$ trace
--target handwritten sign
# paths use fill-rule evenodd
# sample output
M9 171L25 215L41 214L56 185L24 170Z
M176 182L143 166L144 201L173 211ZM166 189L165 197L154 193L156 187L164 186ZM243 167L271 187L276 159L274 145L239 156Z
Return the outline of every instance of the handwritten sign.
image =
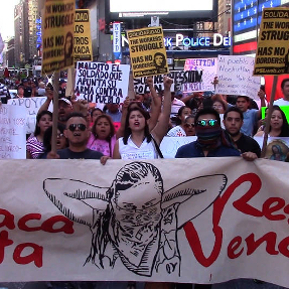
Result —
M43 51L42 56L42 74L44 75L59 71L73 66L73 60L74 28L74 24L75 0L45 0L45 10L42 30L43 28L43 34L42 47Z
M89 9L76 9L75 12L75 18L74 39L74 61L92 61L93 57L92 56L92 44L91 37L90 22L90 18Z
M261 78L256 76L252 76L253 72L255 59L253 57L243 56L218 56L218 66L217 73L219 82L216 87L216 93L220 94L229 95L238 95L247 96L253 99L259 100L258 93L260 89L261 82Z
M282 8L278 7L276 8L264 8L263 10L261 23L260 28L260 33L258 39L258 44L256 54L256 60L254 70L254 75L272 75L289 74L289 47L288 38L289 16L289 8Z
M7 105L2 105L0 108L0 159L25 159L26 157L26 110L22 107L14 107Z
M183 87L186 83L186 85L190 83L201 83L202 81L202 71L184 71L178 70L180 71L170 71L168 75L173 81L173 83L171 87L171 91L183 91ZM134 85L135 93L138 94L150 93L149 87L146 83L146 81L147 77L140 77L142 78L138 78L134 79ZM156 75L158 76L153 76L154 87L157 93L160 93L163 89L164 91L163 82L163 75Z
M127 33L129 43L131 63L134 78L148 76L158 75L163 74L167 74L169 71L166 56L166 51L163 38L163 34L162 27L149 27L145 28L133 30L129 30Z
M1 228L0 241L1 247L1 282L45 280L77 280L97 281L95 280L194 283L218 283L237 278L258 279L289 288L288 271L289 262L288 211L289 204L288 163L259 159L249 163L240 157L172 159L133 161L110 161L104 166L94 160L2 160L0 177L1 189L0 208ZM86 168L75 171L76 167Z
M125 98L128 94L128 87L130 67L129 65L120 64L110 64L95 62L77 62L76 74L75 83L75 92L79 100L80 99L84 99L89 102L102 103L116 103L118 104L124 101Z
M198 138L195 136L192 136L188 137L164 137L160 145L160 149L165 159L166 158L175 158L176 153L179 147L180 147L188 143L195 141Z
M39 109L46 100L48 98L44 97L32 97L30 98L19 98L9 99L8 101L8 105L27 108L26 109L26 134L29 134L34 132L36 124L36 117ZM53 112L53 107L52 102L49 107L49 111Z

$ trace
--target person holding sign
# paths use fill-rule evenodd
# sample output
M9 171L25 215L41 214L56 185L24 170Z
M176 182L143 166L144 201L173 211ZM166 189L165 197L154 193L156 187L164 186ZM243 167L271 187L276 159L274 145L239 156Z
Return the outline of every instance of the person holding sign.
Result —
M129 110L126 118L124 136L123 138L119 138L115 145L113 157L116 159L154 159L158 158L158 148L157 148L165 135L166 134L170 115L171 101L171 97L170 88L173 80L165 76L164 81L164 97L163 110L160 116L159 121L150 133L147 121L149 117L148 113L140 107L135 107Z

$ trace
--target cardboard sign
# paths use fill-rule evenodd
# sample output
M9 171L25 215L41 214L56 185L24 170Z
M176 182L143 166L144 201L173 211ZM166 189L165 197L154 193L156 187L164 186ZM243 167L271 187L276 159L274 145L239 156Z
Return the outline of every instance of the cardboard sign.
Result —
M128 87L130 67L129 65L119 64L110 64L95 62L77 62L76 74L75 83L75 93L78 99L84 99L89 102L102 103L122 103L128 94Z
M75 17L74 40L74 61L93 61L92 50L91 32L90 27L90 16L89 9L76 9L75 12Z
M0 108L0 159L26 159L26 110L22 107L15 107L8 105L2 105ZM4 170L4 167L1 168Z
M262 19L260 27L260 33L258 39L258 47L256 53L256 58L254 70L254 75L272 75L289 74L289 47L288 38L289 16L289 8L284 8L278 7L276 8L264 8L263 10Z
M259 100L258 93L260 89L261 81L261 77L252 76L253 72L255 59L253 57L241 56L223 56L219 55L218 60L217 73L219 82L216 87L216 93L220 94L229 95L238 95L247 96L253 99Z
M197 71L202 73L202 78L200 82L189 83L185 83L183 87L183 92L189 93L193 92L208 91L214 91L215 89L212 83L214 79L214 78L217 74L217 58L197 58L195 59L186 59L185 65L184 68L185 71Z
M104 167L98 160L2 160L0 177L1 189L0 207L1 229L0 240L1 248L1 282L62 280L93 281L126 281L196 283L218 283L237 278L258 279L289 288L288 271L289 262L288 241L288 209L289 203L288 164L284 162L260 159L248 163L240 157L131 161L109 161Z
M169 71L166 56L166 51L163 38L163 32L161 27L149 27L145 28L133 30L129 30L127 33L129 44L131 63L134 78L148 76L158 75L163 74L167 74Z
M42 57L42 75L51 74L70 67L74 64L73 58L74 26L74 22L75 0L46 0L45 5L45 10L42 29L43 32L42 47L43 52Z
M47 97L31 97L29 98L19 98L9 99L8 101L8 105L20 107L24 107L26 110L26 134L29 134L34 132L36 124L36 117L39 109L45 101L46 101ZM51 102L48 110L52 112L53 112L53 105Z

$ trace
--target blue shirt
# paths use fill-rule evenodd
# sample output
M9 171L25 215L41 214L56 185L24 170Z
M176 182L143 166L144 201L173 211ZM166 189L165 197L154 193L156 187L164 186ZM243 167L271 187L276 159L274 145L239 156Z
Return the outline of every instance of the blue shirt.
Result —
M244 121L243 125L240 130L242 133L248 136L252 136L253 134L254 126L256 123L258 119L258 113L259 111L255 109L249 109L245 112L243 112L244 120L242 121Z
M198 144L197 146L197 141L196 141L189 143L180 147L177 151L175 158L188 158L205 157L205 156L202 149ZM240 152L237 149L220 145L222 146L220 146L213 150L209 151L207 157L219 157L240 156Z

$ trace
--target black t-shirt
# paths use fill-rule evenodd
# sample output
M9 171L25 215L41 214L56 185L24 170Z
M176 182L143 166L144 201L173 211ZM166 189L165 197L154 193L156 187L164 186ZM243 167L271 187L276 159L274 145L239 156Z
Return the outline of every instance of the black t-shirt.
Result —
M30 87L25 87L24 90L24 98L32 97L31 96L32 92L32 88Z
M57 153L60 157L60 159L100 159L103 154L97 151L94 151L88 148L82 152L74 152L69 149L70 148L64 148L66 149L58 150Z
M251 137L250 137L243 134L241 136L235 143L240 151L243 153L246 152L251 152L255 153L260 159L261 154L261 150L259 145L258 142Z

